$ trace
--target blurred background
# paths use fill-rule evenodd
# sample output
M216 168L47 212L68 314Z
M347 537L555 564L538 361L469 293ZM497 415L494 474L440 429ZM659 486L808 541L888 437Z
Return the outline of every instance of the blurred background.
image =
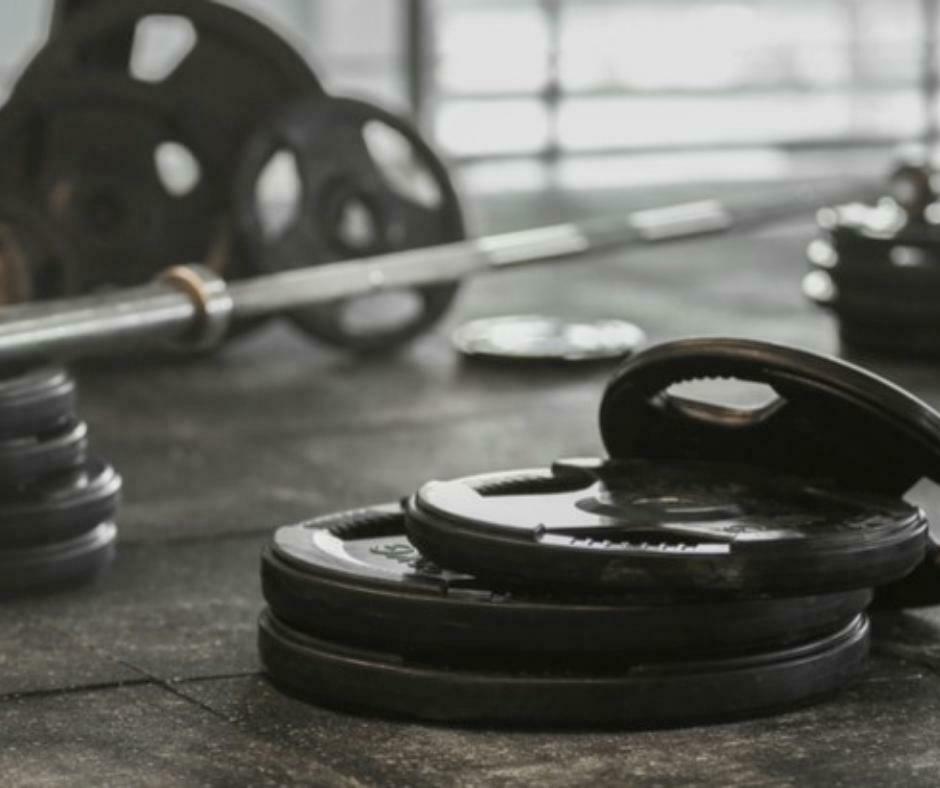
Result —
M936 0L330 0L244 0L230 3L256 15L286 34L309 57L329 89L380 100L394 109L409 110L452 163L463 164L463 179L472 189L536 189L548 179L568 187L719 180L787 178L807 168L816 173L885 169L885 152L902 143L927 139L937 121L935 76L937 20ZM0 11L0 46L4 85L11 84L24 60L44 39L49 10L44 3L5 3ZM610 167L612 157L630 166Z

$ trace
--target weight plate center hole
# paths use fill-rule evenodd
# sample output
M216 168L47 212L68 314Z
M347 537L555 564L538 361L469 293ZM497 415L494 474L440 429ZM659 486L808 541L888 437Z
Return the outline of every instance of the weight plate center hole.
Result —
M181 15L148 15L140 20L135 29L129 68L132 77L140 81L154 83L162 82L169 78L197 46L199 37L195 28L191 21Z
M175 197L184 197L192 192L198 186L202 179L202 169L195 155L183 144L172 141L166 141L158 146L154 152L154 162L159 180L168 194Z
M757 423L769 417L785 404L785 400L769 385L736 379L714 379L685 381L671 385L665 392L668 405L690 419L727 427L742 427Z
M359 256L377 252L383 247L384 234L382 223L367 196L353 193L345 196L338 200L335 209L331 212L332 236L337 245L344 253Z
M368 151L388 187L405 199L431 210L439 208L443 202L443 196L437 181L417 153L412 145L402 133L383 122L372 120L365 125L362 133Z
M284 236L298 221L303 205L303 189L298 160L295 154L289 149L280 149L273 154L261 170L255 185L255 213L264 238L268 241L273 241Z

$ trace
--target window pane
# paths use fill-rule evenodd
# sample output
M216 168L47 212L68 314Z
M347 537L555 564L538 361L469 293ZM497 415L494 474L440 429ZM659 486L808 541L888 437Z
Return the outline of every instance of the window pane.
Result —
M859 99L841 92L821 94L779 93L741 97L574 99L563 102L559 119L560 144L564 149L581 150L667 145L745 144L767 142L794 142L803 139L834 139L851 134L890 135L908 135L916 133L921 117L919 98L914 90L901 91Z
M473 155L536 152L548 143L548 119L545 107L535 100L504 100L500 101L460 101L448 102L439 109L436 126L437 137L444 149L455 155Z
M539 3L534 2L495 4L479 4L449 0L437 3L436 10L439 65L437 77L439 86L444 92L480 92L537 91L546 83L549 41L546 20Z

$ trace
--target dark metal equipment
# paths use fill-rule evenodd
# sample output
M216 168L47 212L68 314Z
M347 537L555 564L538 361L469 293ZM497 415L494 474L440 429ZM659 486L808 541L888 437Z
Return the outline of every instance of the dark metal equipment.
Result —
M328 705L411 718L463 722L652 726L713 721L806 703L842 687L860 672L868 645L866 609L873 589L881 606L931 604L940 599L940 572L923 511L899 497L917 480L937 477L940 415L888 382L834 359L758 341L698 338L656 346L628 360L614 376L601 400L600 427L610 458L561 460L546 468L506 471L425 483L403 503L345 512L277 530L261 558L266 609L259 624L259 651L268 674L285 692ZM678 396L670 390L681 381L727 378L771 384L779 399L750 411ZM878 480L873 473L900 458L902 467ZM847 453L830 450L844 440Z
M807 252L810 268L802 283L805 296L837 317L841 340L848 349L903 357L940 355L940 322L937 315L940 291L940 178L933 163L926 159L909 159L899 164L888 179L888 194L875 204L848 203L819 211L820 236L809 245Z
M338 98L322 98L291 106L256 132L243 155L236 188L236 212L241 241L260 270L274 272L462 241L466 235L460 203L445 166L411 125L398 116L365 102ZM348 326L349 301L340 300L291 313L292 318L302 329L331 344L356 350L377 350L397 345L424 332L447 312L458 290L457 282L438 282L408 290L414 303L395 323L355 331ZM271 165L279 160L295 167L297 182L293 202L280 208L286 215L280 220L265 215L265 206L259 199L259 181Z
M114 557L117 530L114 524L122 481L112 468L89 452L87 427L77 418L74 383L67 373L57 367L23 368L8 365L0 382L0 577L0 598L24 593L57 590L94 579L109 566Z
M203 349L221 343L231 327L266 316L365 295L452 283L480 273L557 260L586 257L602 250L669 241L752 227L806 207L808 196L802 192L768 205L754 205L752 201L733 205L711 200L642 211L624 216L557 225L330 264L296 269L228 283L206 266L176 267L149 285L71 299L17 306L0 312L0 363L23 358L75 356L168 341Z

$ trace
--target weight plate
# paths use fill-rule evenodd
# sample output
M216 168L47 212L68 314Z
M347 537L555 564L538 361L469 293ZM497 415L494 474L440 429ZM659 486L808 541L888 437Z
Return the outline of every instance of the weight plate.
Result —
M901 238L885 241L857 238L849 242L839 240L840 235L845 239L846 233L834 234L830 239L820 238L813 241L806 251L812 270L826 271L837 281L840 289L864 293L875 297L884 292L908 292L915 297L923 295L923 288L940 290L940 235L932 243L907 243Z
M911 572L924 557L927 527L923 512L899 500L825 490L806 480L754 469L711 462L565 460L546 470L489 474L424 485L406 505L409 538L422 553L443 566L527 588L563 586L595 589L732 591L750 593L805 594L872 587L896 580Z
M0 374L0 440L29 437L50 431L66 423L74 421L76 393L74 381L64 369L56 366L31 367L24 365L8 365Z
M65 292L84 292L104 286L141 284L171 265L199 261L234 279L246 273L232 257L228 211L232 178L241 150L253 128L284 102L323 91L302 57L271 30L245 14L221 4L188 0L132 0L119 3L95 3L75 13L27 67L6 110L5 143L19 154L6 157L17 166L5 175L7 186L30 196L74 246L77 260ZM115 59L114 41L133 41L127 57Z
M913 224L924 224L929 221L931 206L937 203L937 187L940 183L936 169L928 156L921 154L903 156L889 175L888 184L890 197L907 212L909 222Z
M63 590L78 584L92 581L108 568L114 559L117 530L113 524L105 522L84 535L67 541L38 547L0 550L0 598L29 593Z
M511 361L546 362L591 362L621 359L632 354L646 340L643 331L633 324L622 320L598 320L587 322L569 322L557 318L535 315L518 315L477 320L464 324L453 333L452 340L456 348L466 357L500 362Z
M63 273L71 263L73 258L68 246L35 209L27 207L22 199L17 199L8 193L0 197L0 306L12 305L60 292ZM0 127L0 142L5 137Z
M262 555L262 583L266 602L279 619L296 629L350 645L416 655L445 657L452 662L493 654L529 665L562 655L570 663L602 658L685 658L748 653L810 640L832 631L865 610L871 599L869 590L791 598L770 597L711 600L697 596L638 595L601 598L566 594L498 591L471 576L443 570L421 556L407 539L402 508L396 503L321 517L308 523L280 528Z
M262 663L274 683L289 693L339 709L446 722L530 723L541 726L606 725L645 727L688 724L776 712L823 697L844 686L862 667L869 647L869 625L864 615L827 637L781 651L728 660L631 663L625 658L615 672L594 674L565 671L506 671L497 665L475 670L455 670L386 653L365 651L327 641L293 630L266 611L259 621L259 647Z
M264 271L274 272L463 240L465 233L459 201L445 166L413 127L399 116L368 103L342 98L324 98L297 103L259 130L245 151L236 186L237 225L248 253ZM400 299L378 303L364 299L343 300L292 313L298 325L321 340L355 351L377 351L400 345L426 331L446 313L458 289L458 283L429 285L399 292ZM296 194L277 205L262 200L264 180L279 169L295 176Z
M908 358L913 357L928 359L940 357L940 320L934 319L927 321L887 321L880 315L855 313L839 315L839 334L841 343L849 352L868 353Z
M868 322L879 322L890 325L934 326L940 317L940 279L935 283L922 282L918 284L909 280L899 287L889 282L882 282L879 287L874 280L865 283L855 280L848 283L834 271L812 270L803 278L803 292L811 301L841 317L851 319L856 317Z
M89 531L102 522L112 522L117 511L121 487L121 479L109 465L99 459L91 459L83 468L54 474L32 485L17 496L0 501L0 550L12 547L29 547L71 540Z
M85 463L87 448L87 426L82 422L72 422L51 432L28 437L8 439L0 442L0 489L17 489L55 473L77 468Z
M895 496L903 494L925 476L940 482L940 414L896 385L849 363L795 348L746 339L702 338L666 343L645 351L626 362L607 386L600 409L601 436L612 457L744 463L802 477L829 481L848 488ZM760 408L746 410L690 400L668 391L677 383L714 378L729 378L769 385L778 397Z

